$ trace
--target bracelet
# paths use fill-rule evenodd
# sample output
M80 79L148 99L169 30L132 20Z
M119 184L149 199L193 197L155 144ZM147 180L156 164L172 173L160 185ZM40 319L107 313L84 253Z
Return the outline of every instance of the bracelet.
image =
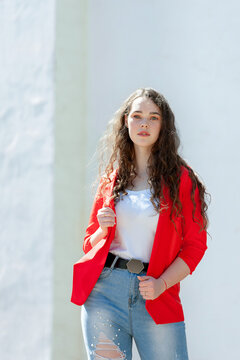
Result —
M162 280L164 281L166 289L165 290L168 288L167 285L166 281L161 277Z

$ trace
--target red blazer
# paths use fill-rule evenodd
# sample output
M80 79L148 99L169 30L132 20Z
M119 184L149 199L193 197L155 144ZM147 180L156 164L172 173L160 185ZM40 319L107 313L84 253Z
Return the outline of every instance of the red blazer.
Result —
M163 211L159 216L150 259L147 274L155 278L159 278L165 270L175 259L178 256L184 260L190 269L191 275L202 258L207 248L207 235L205 230L199 232L199 225L192 218L192 213L193 205L190 197L192 185L187 169L182 166L182 171L180 180L179 193L180 200L182 204L182 210L185 221L180 217L174 220L176 225L177 233L170 219L171 201L167 187L163 189L165 197L170 205L168 209ZM109 251L110 245L115 236L116 223L113 227L109 227L107 236L104 238L92 248L89 240L92 234L97 230L99 226L96 215L98 210L105 206L111 207L115 213L114 201L110 198L117 175L117 169L112 172L110 177L111 181L107 186L106 190L103 197L97 198L99 191L99 186L94 200L86 233L83 243L83 250L85 254L73 267L73 281L71 301L77 305L81 305L85 302L96 282L104 266ZM169 288L157 298L153 300L146 300L145 305L148 312L156 324L160 324L184 321L183 309L179 295L180 289L180 282ZM195 218L199 219L202 225L202 218L200 210L200 200L197 186L194 195L196 205Z

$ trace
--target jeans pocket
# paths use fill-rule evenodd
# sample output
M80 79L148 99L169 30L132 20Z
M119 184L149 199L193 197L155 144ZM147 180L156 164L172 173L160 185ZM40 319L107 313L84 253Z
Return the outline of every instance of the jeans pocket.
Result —
M99 277L99 279L104 279L108 277L109 277L112 272L112 268L108 267L104 267Z

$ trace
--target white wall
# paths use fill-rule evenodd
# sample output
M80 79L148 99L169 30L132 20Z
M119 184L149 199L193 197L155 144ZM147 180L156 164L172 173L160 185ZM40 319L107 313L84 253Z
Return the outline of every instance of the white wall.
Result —
M0 241L1 245L0 258L0 358L6 360L46 360L51 358L52 314L52 267L53 245L52 205L53 195L53 123L54 101L53 97L54 23L54 0L39 1L33 0L10 1L2 0L0 4L0 156Z
M56 57L55 80L55 114L56 124L55 128L54 207L54 280L53 286L54 296L54 303L52 360L69 360L84 359L85 350L81 336L80 319L80 308L70 302L72 286L72 276L73 264L81 257L82 245L82 240L84 232L84 221L87 221L86 200L89 200L85 177L85 171L87 159L85 155L87 118L86 108L87 68L87 54L86 50L87 38L86 30L87 18L87 0L58 0L56 8Z

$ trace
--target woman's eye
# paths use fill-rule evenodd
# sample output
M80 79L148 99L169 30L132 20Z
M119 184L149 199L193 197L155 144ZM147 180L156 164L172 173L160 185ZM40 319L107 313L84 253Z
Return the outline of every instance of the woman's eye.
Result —
M133 114L133 118L137 118L137 119L141 118L140 115L135 114L134 116ZM154 120L158 120L158 117L154 116L152 116L151 119Z

